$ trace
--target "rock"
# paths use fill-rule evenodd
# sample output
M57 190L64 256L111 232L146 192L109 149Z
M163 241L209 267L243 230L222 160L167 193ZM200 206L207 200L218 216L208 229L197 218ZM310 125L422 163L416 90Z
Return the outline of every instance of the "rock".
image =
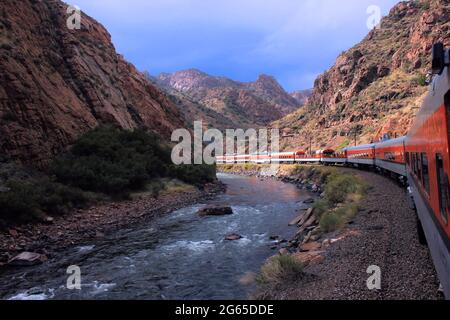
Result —
M316 242L308 242L308 243L301 245L300 248L301 251L317 251L321 249L322 245L320 243Z
M9 260L8 263L9 265L18 266L29 266L39 264L44 262L48 260L47 256L41 254L29 252L24 252L20 254Z
M288 255L289 253L288 249L284 248L283 248L279 250L279 255Z
M273 241L277 240L281 237L275 235L273 237L272 235L269 239Z
M297 227L302 227L305 222L310 218L314 211L314 209L313 208L309 208L305 213L302 218L297 225L299 226Z
M305 200L302 202L305 204L311 204L315 202L313 198L309 198Z
M105 234L99 231L96 231L95 237L98 238L104 238L105 236Z
M313 226L313 224L317 223L317 218L313 215L311 215L309 219L302 225L298 232L298 233L302 233L303 232L309 228ZM315 227L310 230L311 232Z
M238 234L232 233L234 234L227 235L225 238L225 240L230 241L234 241L242 239L242 236Z
M218 216L229 215L233 214L233 211L231 207L207 207L198 211L198 215L203 217L206 216Z
M301 214L292 220L289 224L289 226L293 226L299 224L303 217L304 217L305 213L303 213Z
M305 237L302 243L303 244L304 244L308 243L311 237L312 233L313 232L309 232Z
M43 220L44 223L47 224L53 224L54 222L54 218L52 217L46 216Z
M8 232L11 236L15 238L18 237L18 232L14 229L10 229Z
M312 191L314 192L318 192L319 190L319 188L315 183L312 187Z
M117 53L111 41L111 37L107 30L95 20L86 15L81 18L81 29L74 32L67 28L65 14L67 7L62 1L47 1L25 0L20 2L12 1L2 1L2 38L0 46L0 68L2 75L2 88L0 92L0 103L1 117L8 114L11 120L1 120L0 143L3 154L37 167L44 167L60 151L72 144L80 136L101 124L109 123L125 129L142 128L169 138L174 129L184 127L184 118L177 107L164 92L150 82L144 75ZM20 17L14 13L17 9L21 12ZM6 48L14 42L13 50Z
M327 248L331 246L331 242L330 239L325 239L322 243L322 248Z
M327 193L323 192L320 194L320 198L325 198L326 194Z
M325 259L324 255L323 257L324 251L310 251L308 252L300 252L293 254L293 257L299 262L305 266L312 265L314 265L322 263Z

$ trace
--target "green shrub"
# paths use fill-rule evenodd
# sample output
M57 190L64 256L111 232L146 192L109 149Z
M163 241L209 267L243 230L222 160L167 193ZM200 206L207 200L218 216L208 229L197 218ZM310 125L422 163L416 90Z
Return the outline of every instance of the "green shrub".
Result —
M344 225L344 217L342 216L342 212L341 212L335 211L337 212L328 212L324 214L320 220L320 227L323 232L330 232L334 231L338 229Z
M23 222L31 220L43 214L57 215L64 214L74 208L82 208L88 205L92 200L87 194L78 189L69 187L52 181L44 177L38 178L31 178L24 180L10 180L5 185L7 191L0 193L0 219L5 221L16 222Z
M360 187L359 179L351 174L347 174L333 173L328 177L328 181L326 185L325 190L326 197L329 202L333 204L341 203L345 201L348 195L354 193L358 192Z
M213 182L216 178L216 167L211 165L177 165L179 166L171 165L171 172L170 176L190 184L195 185L201 187L204 183Z
M416 82L421 86L427 86L427 76L422 74L418 76L417 77Z
M215 166L195 165L176 166L171 164L171 151L168 145L163 144L157 136L142 130L128 131L109 126L98 128L86 134L79 139L72 148L69 153L56 159L52 165L52 171L60 182L89 191L105 193L117 197L127 197L130 192L144 189L147 184L153 180L165 177L174 177L186 182L198 185L211 181L215 178Z
M256 279L258 283L265 285L275 285L284 281L289 280L293 280L301 276L303 273L304 266L297 260L293 256L289 255L281 255L270 258L262 267L260 273Z
M314 214L319 218L321 218L323 214L329 210L330 208L330 206L327 200L326 199L322 199L320 200L315 202L313 206L314 210Z

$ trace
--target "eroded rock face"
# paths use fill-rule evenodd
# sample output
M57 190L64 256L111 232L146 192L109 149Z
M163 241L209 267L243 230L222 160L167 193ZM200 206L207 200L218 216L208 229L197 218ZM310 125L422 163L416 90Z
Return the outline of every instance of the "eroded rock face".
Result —
M215 77L195 69L190 69L169 74L165 72L154 78L154 81L163 88L167 88L175 90L189 97L194 101L203 106L205 110L193 116L198 120L205 117L207 110L211 111L226 118L215 123L220 129L241 128L251 128L261 125L266 125L275 120L279 119L300 107L300 105L297 100L286 92L272 76L262 75L254 82L243 83L223 77ZM233 124L229 127L229 123Z
M44 167L51 157L63 150L82 134L100 124L112 123L127 129L140 127L148 129L167 137L174 128L182 127L183 123L177 109L159 89L149 83L143 74L116 52L108 32L104 27L91 18L83 14L81 21L81 30L69 30L66 25L67 15L67 5L58 0L10 0L2 2L0 13L0 31L2 35L0 42L0 152L24 162Z
M309 137L313 137L313 148L320 148L344 146L353 142L356 134L358 144L376 140L387 132L392 136L405 134L409 129L427 90L422 80L430 68L432 44L441 40L448 46L450 42L449 34L450 26L450 3L445 0L424 0L419 1L402 2L395 6L387 17L382 19L381 28L371 31L364 40L338 57L334 66L316 79L312 95L304 108L274 124L282 128L296 127L300 128L297 137L288 139L283 145L290 147L303 148L309 147Z

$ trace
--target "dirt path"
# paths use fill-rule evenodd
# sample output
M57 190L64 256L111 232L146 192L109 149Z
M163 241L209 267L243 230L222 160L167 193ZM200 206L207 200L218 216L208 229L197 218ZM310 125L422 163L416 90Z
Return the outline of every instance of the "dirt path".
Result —
M373 299L442 299L438 291L438 281L429 252L427 247L419 244L417 233L415 212L408 208L405 190L394 181L383 176L370 172L347 169L341 169L355 172L372 186L364 202L364 206L346 232L352 235L341 241L335 243L327 249L325 263L307 268L307 276L295 283L289 284L279 288L272 298L279 299ZM367 270L370 265L375 265L381 268L382 289L378 291L369 291L366 282L369 277Z

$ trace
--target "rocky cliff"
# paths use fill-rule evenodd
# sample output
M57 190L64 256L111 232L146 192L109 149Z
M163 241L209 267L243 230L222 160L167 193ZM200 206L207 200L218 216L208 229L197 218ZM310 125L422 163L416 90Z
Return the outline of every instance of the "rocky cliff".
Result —
M148 82L145 76L116 52L109 34L105 28L87 15L82 14L80 30L69 30L66 23L68 17L66 4L58 0L3 0L0 7L0 153L27 163L44 167L51 157L65 149L69 145L81 134L101 124L113 123L127 129L143 127L167 137L174 128L184 126L181 115L175 105L157 88Z
M296 99L288 94L272 76L262 75L254 82L244 83L221 77L215 77L195 69L191 69L170 74L164 73L153 79L155 83L166 89L172 96L176 96L182 100L192 100L197 106L193 109L182 105L192 116L187 118L194 120L204 119L210 125L219 129L232 128L243 128L263 126L295 110L300 106Z
M274 124L282 128L291 128L297 135L284 141L284 148L307 148L311 137L314 148L334 147L341 148L353 143L356 137L357 143L375 141L384 134L401 135L407 133L427 91L426 76L430 66L432 44L438 41L443 41L450 46L449 34L450 24L450 4L448 0L402 1L392 9L387 17L383 18L379 29L372 30L363 41L339 56L334 66L316 79L313 92L305 107Z
M306 104L308 100L312 93L312 90L299 90L291 93L290 94L298 103L298 104L302 106Z

